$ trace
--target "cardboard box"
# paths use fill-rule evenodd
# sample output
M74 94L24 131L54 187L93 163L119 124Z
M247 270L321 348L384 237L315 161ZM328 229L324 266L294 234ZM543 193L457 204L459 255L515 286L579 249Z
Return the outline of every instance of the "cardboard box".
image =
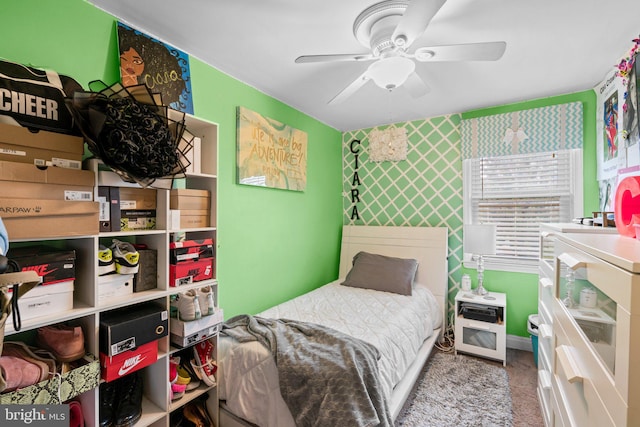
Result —
M76 170L52 166L42 168L34 165L9 161L0 161L0 181L29 182L43 184L77 185L87 187L93 187L95 182L95 176L93 172L86 170Z
M76 271L75 267L76 255L75 250L64 250L58 249L44 245L33 245L35 246L11 247L7 255L11 259L17 262L22 271L32 270L37 272L42 279L42 284L37 286L49 285L61 282L71 281L75 280ZM24 295L30 296L33 295L33 290Z
M210 211L206 210L180 210L180 229L193 228L201 228L210 226Z
M186 189L172 189L170 192L170 209L189 210L210 210L211 206L211 196L210 192L206 190Z
M97 387L100 381L100 365L99 360L90 354L86 354L83 358L72 364L77 365L77 367L60 375L31 386L26 387L16 391L0 394L0 405L17 404L25 405L38 404L59 404Z
M7 229L10 239L38 239L50 237L60 237L94 235L99 233L99 202L64 201L56 200L42 200L7 198L0 198L0 214Z
M101 313L100 318L100 352L113 356L158 339L168 335L168 313L166 309L155 304L149 302L128 306L123 308Z
M109 274L98 277L98 299L100 303L102 303L111 299L133 294L134 284L133 286L134 274Z
M157 250L153 249L137 249L139 253L139 269L134 278L134 293L157 288L157 281L158 277L157 268Z
M22 296L18 301L18 305L22 322L23 321L39 317L52 315L65 312L73 309L73 299L74 281L66 281L46 286L37 286ZM8 316L7 321L7 325L12 325L12 316Z
M120 210L156 210L157 206L157 191L154 189L130 188L124 187L120 189Z
M224 321L223 310L222 308L217 308L212 315L208 315L192 321L183 321L173 317L170 320L170 333L180 337L186 337L215 326Z
M84 141L82 137L44 131L33 132L24 127L0 123L0 160L24 163L40 166L56 166L64 168L81 169L84 150Z
M205 238L207 239L195 240L189 240L174 242L170 242L169 246L170 250L170 264L177 264L183 261L192 260L197 260L203 258L210 258L214 257L213 240L212 238Z
M121 210L120 226L121 231L147 230L156 229L156 210Z
M199 331L187 336L181 336L171 333L170 336L170 340L173 345L184 348L185 347L189 347L199 342L204 340L215 336L219 332L220 328L220 323L218 325Z
M93 201L93 196L95 177L91 171L67 169L53 166L42 168L30 164L4 161L0 161L0 198L38 199L45 200L78 201Z
M171 287L176 287L201 281L210 279L214 277L214 258L203 258L198 260L191 260L169 265L169 283Z
M153 364L157 361L158 355L158 341L156 340L130 350L129 350L115 356L109 356L101 351L100 356L101 376L104 381L109 382Z

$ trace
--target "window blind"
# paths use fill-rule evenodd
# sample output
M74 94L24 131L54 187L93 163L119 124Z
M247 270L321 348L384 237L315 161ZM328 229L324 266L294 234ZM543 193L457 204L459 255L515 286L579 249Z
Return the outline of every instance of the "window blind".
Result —
M539 223L556 222L570 222L582 204L581 186L582 170L581 161L582 155L579 149L559 151L513 155L497 157L468 159L464 161L465 199L465 223L484 223L496 225L496 256L487 258L488 262L503 262L536 266L539 255Z

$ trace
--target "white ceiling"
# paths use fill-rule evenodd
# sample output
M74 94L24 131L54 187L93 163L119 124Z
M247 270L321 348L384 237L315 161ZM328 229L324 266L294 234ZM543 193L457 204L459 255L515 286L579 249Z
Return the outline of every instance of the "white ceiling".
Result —
M300 55L344 53L369 53L353 36L353 21L362 10L377 2L372 0L88 0L93 4L133 27L182 50L229 75L339 130L345 131L468 111L474 109L592 89L626 55L640 32L640 0L448 0L433 19L424 34L412 44L412 50L421 46L505 40L508 44L504 56L495 62L418 63L417 71L430 88L430 92L417 99L410 97L403 86L389 93L370 82L343 103L331 106L326 103L363 72L369 63L347 62L297 64L293 61Z

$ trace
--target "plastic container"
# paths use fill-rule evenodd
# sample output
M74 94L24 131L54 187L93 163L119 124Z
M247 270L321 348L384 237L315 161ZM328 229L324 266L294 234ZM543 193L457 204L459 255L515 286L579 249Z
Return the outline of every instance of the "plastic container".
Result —
M538 363L538 346L539 318L538 314L532 314L528 316L528 325L527 330L531 335L532 349L534 358L534 362L537 369Z

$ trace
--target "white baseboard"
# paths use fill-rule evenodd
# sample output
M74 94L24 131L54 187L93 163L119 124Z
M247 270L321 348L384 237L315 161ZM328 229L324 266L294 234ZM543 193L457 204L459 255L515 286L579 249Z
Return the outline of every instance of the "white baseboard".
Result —
M531 337L524 337L511 335L507 335L506 340L506 347L515 349L520 350L533 352L532 346Z

